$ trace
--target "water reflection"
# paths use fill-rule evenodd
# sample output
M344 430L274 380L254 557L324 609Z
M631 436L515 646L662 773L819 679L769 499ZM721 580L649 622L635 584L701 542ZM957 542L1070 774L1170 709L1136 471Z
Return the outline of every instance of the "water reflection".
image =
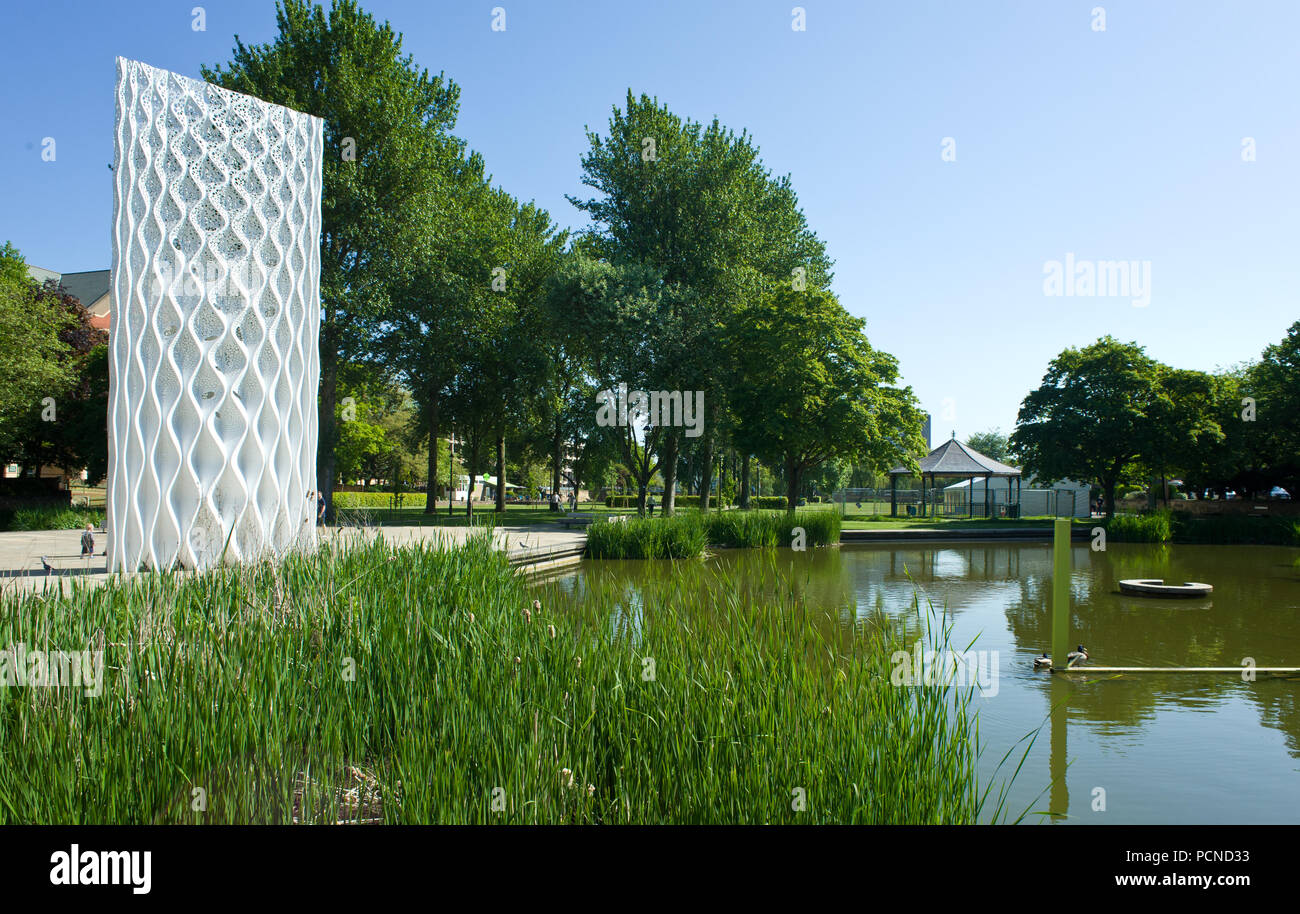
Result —
M603 623L639 633L647 612L665 612L664 587L681 592L737 593L747 602L780 592L824 613L827 627L847 629L880 614L904 621L916 596L948 614L957 645L999 652L1000 691L978 702L987 773L1022 737L1043 728L1012 791L1010 806L1061 813L1070 822L1287 822L1300 816L1300 680L1245 682L1232 675L1163 674L1134 677L1061 677L1032 670L1032 658L1050 647L1051 548L1046 544L969 543L845 547L805 552L721 551L705 563L589 562L540 585L583 601L593 587L616 594L622 612ZM1250 656L1258 666L1300 666L1300 579L1291 567L1300 550L1277 547L1163 546L1112 544L1103 554L1082 543L1072 548L1072 642L1087 645L1094 664L1110 666L1234 666ZM1212 599L1177 601L1132 597L1118 593L1118 580L1132 577L1206 581L1216 587ZM1105 810L1093 810L1098 787L1105 791ZM647 607L644 595L651 589L659 596Z

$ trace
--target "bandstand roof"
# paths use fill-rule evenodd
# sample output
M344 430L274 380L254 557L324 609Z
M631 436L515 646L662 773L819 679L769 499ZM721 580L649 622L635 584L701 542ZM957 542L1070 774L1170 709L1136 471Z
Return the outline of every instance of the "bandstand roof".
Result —
M902 465L890 470L890 475L919 475L965 477L1017 477L1021 475L1021 469L1001 463L980 453L959 442L955 437L940 445L919 461L920 469L916 474Z

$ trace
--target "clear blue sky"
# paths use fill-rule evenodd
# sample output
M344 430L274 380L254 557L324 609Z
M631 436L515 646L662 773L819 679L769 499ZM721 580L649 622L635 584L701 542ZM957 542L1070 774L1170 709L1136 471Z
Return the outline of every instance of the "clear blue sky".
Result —
M805 0L807 31L791 30L792 0L611 2L594 0L370 1L363 6L401 31L418 64L449 75L463 87L458 133L484 154L497 182L519 198L537 200L563 225L583 224L563 195L579 193L584 124L602 128L628 88L657 96L679 114L750 130L773 172L791 174L808 218L835 258L835 289L848 310L865 318L872 344L895 354L934 422L934 438L1013 425L1020 401L1058 351L1108 334L1145 344L1152 355L1181 367L1211 369L1253 358L1300 316L1300 2L1225 3L1037 0L974 2L836 2ZM114 58L117 54L197 77L200 65L228 61L234 35L258 44L274 37L274 5L264 0L210 0L204 33L191 30L192 0L180 2L7 2L0 58L0 240L12 240L33 264L68 272L109 266ZM1135 309L1129 297L1047 297L1043 291L1044 264L1071 254L1078 260L1150 261L1151 303ZM507 10L506 32L490 31L491 8ZM41 161L43 138L56 138L56 162ZM1106 31L1093 31L1091 9L1105 6ZM956 162L941 160L943 138L955 139ZM1256 162L1241 160L1244 137L1256 141Z

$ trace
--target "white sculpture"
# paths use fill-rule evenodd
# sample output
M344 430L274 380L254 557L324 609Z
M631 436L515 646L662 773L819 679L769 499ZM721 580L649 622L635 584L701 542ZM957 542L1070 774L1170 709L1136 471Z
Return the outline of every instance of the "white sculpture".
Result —
M315 543L315 503L307 494L316 487L319 285L323 127L321 119L119 57L117 67L107 523L109 570L196 568L272 556Z

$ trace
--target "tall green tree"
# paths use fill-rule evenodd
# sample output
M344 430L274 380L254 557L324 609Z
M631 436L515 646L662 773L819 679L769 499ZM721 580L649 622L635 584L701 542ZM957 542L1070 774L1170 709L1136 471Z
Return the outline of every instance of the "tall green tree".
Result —
M725 409L728 366L718 360L731 314L746 302L796 277L810 286L825 286L830 280L830 264L821 241L808 228L788 177L774 178L760 160L757 148L747 133L736 134L715 120L707 125L679 117L647 95L636 97L629 89L623 110L614 107L605 136L588 130L589 149L583 157L583 183L597 192L594 197L568 199L593 219L593 250L611 263L631 263L654 269L665 286L677 290L666 302L668 311L654 330L654 345L672 371L655 390L705 391L708 419L698 445L704 475L702 507L706 507L719 419ZM672 512L679 452L685 442L680 428L667 427L655 435L665 478L665 512Z
M44 398L60 396L75 379L75 372L68 360L69 347L59 336L70 327L71 317L50 296L42 296L40 287L29 276L26 264L19 251L7 242L0 249L0 460L9 461L21 454L32 416L39 416Z
M410 236L424 208L438 205L440 187L438 162L458 112L459 88L443 75L431 76L402 51L402 38L387 23L379 24L352 0L334 0L327 13L320 5L294 0L277 2L277 37L267 45L246 45L238 38L228 65L202 69L204 78L221 86L324 118L325 122L321 252L321 420L316 482L328 494L334 488L337 386L340 366L362 357L371 349L376 327L391 306L392 273L402 273L416 252Z
M1162 367L1135 343L1121 343L1109 335L1086 347L1066 349L1050 363L1040 386L1024 398L1010 444L1030 472L1045 482L1068 478L1097 482L1103 491L1106 516L1114 514L1115 488L1135 461L1151 448L1150 418L1162 393L1160 383Z
M830 460L842 460L885 468L896 463L911 461L921 442L922 417L911 388L897 388L897 360L872 347L863 332L864 322L847 313L830 292L816 289L800 292L784 290L765 295L746 309L730 348L737 367L731 400L737 423L736 439L740 447L784 472L789 511L796 507L805 473Z
M570 466L597 471L599 461L584 460L590 447L592 458L604 436L595 433L593 426L595 385L592 379L595 349L601 342L592 334L592 323L603 306L615 269L577 250L570 250L549 277L541 303L540 343L544 351L546 368L539 389L535 436L543 442L551 473L550 487L553 492L561 489L567 447L573 459ZM579 480L572 478L566 480L576 488Z
M1279 342L1266 347L1259 362L1249 369L1241 394L1254 400L1253 422L1243 417L1251 415L1242 402L1237 403L1241 414L1237 423L1250 438L1255 449L1264 455L1269 479L1268 486L1279 485L1286 489L1293 498L1300 498L1300 320L1290 326L1285 337Z
M393 283L393 307L378 332L376 348L385 364L399 376L416 403L416 436L428 441L426 477L436 483L447 475L439 468L444 450L431 444L444 432L452 432L449 399L485 326L491 291L489 285L506 220L486 179L481 157L453 144L446 145L440 165L445 189L436 206L428 206L417 215L411 231L412 256ZM425 513L436 512L436 499L426 499Z
M966 442L967 446L982 454L1000 462L1004 462L1015 459L1010 447L1009 437L996 428L970 435Z
M1140 463L1150 478L1152 497L1159 491L1168 502L1169 480L1177 476L1184 476L1196 467L1196 456L1207 444L1222 440L1223 433L1215 414L1215 385L1212 376L1203 372L1179 369L1159 365L1155 394L1147 409L1143 451Z
M104 478L107 467L108 333L91 325L91 315L76 298L51 281L40 285L29 279L25 263L15 249L8 245L0 249L0 462L16 462L28 467L60 466L72 473L83 468L92 484Z

